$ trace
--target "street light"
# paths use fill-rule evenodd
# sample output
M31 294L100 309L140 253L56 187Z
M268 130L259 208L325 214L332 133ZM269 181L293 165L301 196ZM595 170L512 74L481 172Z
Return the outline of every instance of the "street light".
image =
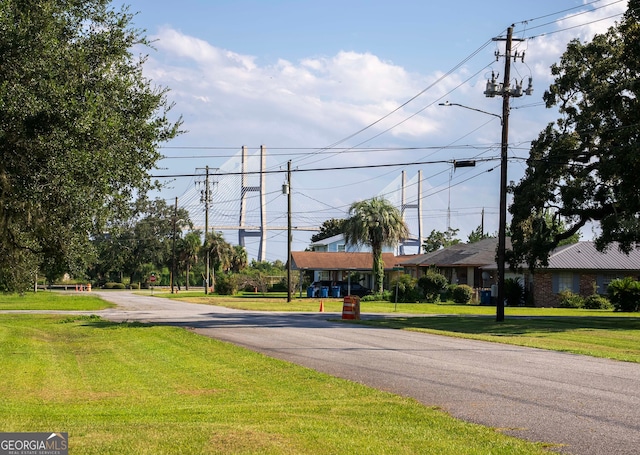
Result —
M499 214L498 246L497 253L497 261L498 285L496 307L496 321L500 322L504 320L504 284L506 249L506 205L507 183L507 158L508 136L508 108L503 110L503 116L467 106L457 103L451 103L447 102L438 104L442 106L456 106L497 117L500 119L502 127L501 154L501 168L500 191Z
M455 105L501 118L502 127L501 144L501 157L499 219L497 262L498 274L498 287L496 321L500 322L504 320L505 280L506 238L506 206L507 184L508 136L509 102L510 97L520 97L524 95L532 95L533 91L531 76L527 88L523 89L522 81L516 83L515 87L511 88L510 71L511 58L524 60L524 53L520 54L516 52L512 57L512 40L522 41L512 37L513 25L507 29L507 38L494 38L494 41L505 41L505 66L503 83L498 83L495 73L487 82L485 96L492 98L498 95L502 97L502 116L488 112L454 103L441 103L441 105Z
M502 116L501 116L497 114L482 110L467 106L457 103L451 103L447 101L443 103L439 103L440 106L456 106L464 108L470 110L482 113L496 117L500 119L502 125L503 121Z

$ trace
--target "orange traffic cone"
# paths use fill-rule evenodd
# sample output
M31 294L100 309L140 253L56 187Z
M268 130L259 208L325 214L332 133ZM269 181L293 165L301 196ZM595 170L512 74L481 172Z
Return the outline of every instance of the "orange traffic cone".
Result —
M324 305L322 300L321 299L320 304L319 312L324 312Z

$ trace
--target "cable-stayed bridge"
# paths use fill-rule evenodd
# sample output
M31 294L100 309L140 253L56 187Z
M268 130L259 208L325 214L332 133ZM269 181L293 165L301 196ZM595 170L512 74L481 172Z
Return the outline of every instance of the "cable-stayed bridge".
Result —
M278 231L286 236L288 213L287 198L283 187L287 182L287 169L277 165L269 166L266 147L262 146L259 150L249 151L245 146L218 168L199 168L193 181L186 192L178 198L180 207L188 210L195 229L223 232L228 235L227 241L235 243L231 238L237 236L237 244L246 247L248 242L257 247L256 259L263 262L267 257L267 244L271 233ZM421 209L421 172L407 181L405 172L384 188L380 193L402 212L412 234L400 247L399 253L418 253L422 242ZM317 231L324 221L331 218L345 218L346 212L338 209L331 211L318 211L312 199L302 200L294 188L293 197L297 199L296 208L292 214L292 231ZM410 216L405 215L415 209Z

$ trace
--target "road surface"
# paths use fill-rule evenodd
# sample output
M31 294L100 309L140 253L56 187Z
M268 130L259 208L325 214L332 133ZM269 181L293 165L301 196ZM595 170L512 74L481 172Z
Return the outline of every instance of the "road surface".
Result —
M430 406L438 406L456 418L501 429L506 433L523 439L558 444L558 452L585 455L640 454L640 365L563 353L405 331L368 327L328 321L341 315L326 313L274 313L241 311L213 306L193 304L123 292L99 292L100 297L119 305L97 313L112 321L136 321L183 326L205 336L227 341L259 352L383 390L414 398Z

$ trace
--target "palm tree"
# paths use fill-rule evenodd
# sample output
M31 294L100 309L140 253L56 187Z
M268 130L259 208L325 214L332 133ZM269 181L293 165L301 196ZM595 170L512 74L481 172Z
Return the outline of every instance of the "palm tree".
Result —
M373 265L372 269L375 281L375 290L380 293L383 289L384 271L384 264L382 260L382 246L395 246L402 240L408 237L409 230L399 210L383 197L375 197L371 199L353 203L349 210L349 216L344 225L344 235L346 243L352 245L367 245L371 247L373 256Z
M242 270L247 267L248 263L248 257L246 249L240 245L236 245L233 247L233 251L231 263L231 270L236 273L238 273Z
M198 258L198 252L201 246L201 231L191 231L185 235L185 237L180 241L178 249L179 249L179 255L181 262L185 264L186 272L186 290L189 290L190 269L192 264L197 262Z
M212 274L213 274L211 282L214 287L215 285L215 271L226 271L231 267L232 249L231 245L227 242L225 240L222 232L211 232L207 234L207 239L206 243L212 263ZM203 250L206 252L203 246Z

